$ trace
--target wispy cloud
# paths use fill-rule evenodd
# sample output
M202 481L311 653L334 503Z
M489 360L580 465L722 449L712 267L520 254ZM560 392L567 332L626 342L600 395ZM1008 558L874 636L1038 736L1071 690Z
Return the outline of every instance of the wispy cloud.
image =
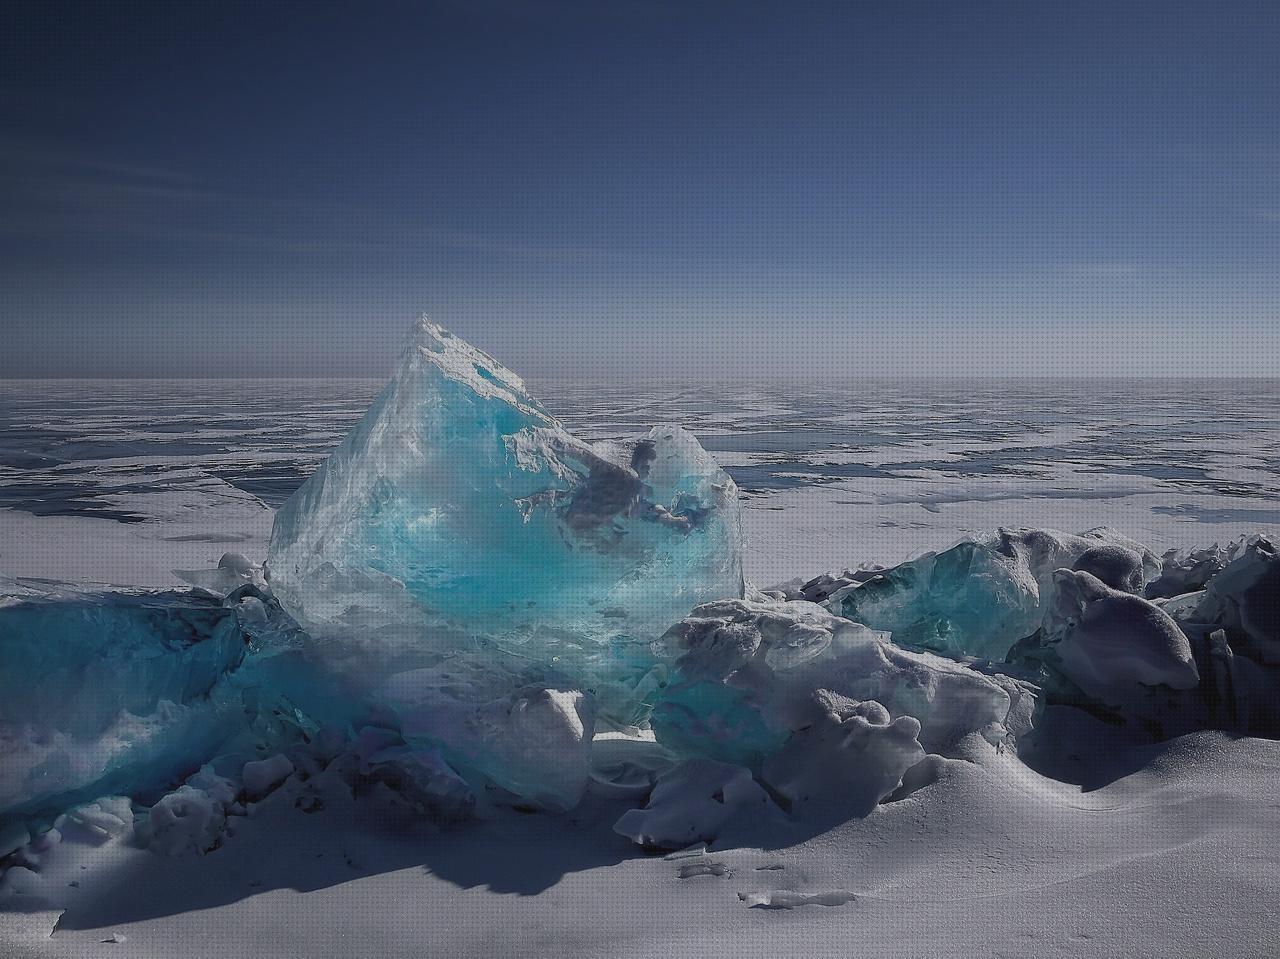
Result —
M307 256L406 253L429 248L524 259L573 261L610 258L608 253L599 249L455 228L450 225L390 216L383 210L352 203L230 191L213 186L193 174L142 163L74 156L41 144L0 138L0 176L9 191L0 219L0 236L52 240L98 240L126 238L163 244L181 243Z
M60 148L54 145L16 138L0 136L0 166L9 169L25 169L31 171L78 171L88 175L154 182L184 183L194 179L190 174L149 165L118 161L108 158L90 156Z

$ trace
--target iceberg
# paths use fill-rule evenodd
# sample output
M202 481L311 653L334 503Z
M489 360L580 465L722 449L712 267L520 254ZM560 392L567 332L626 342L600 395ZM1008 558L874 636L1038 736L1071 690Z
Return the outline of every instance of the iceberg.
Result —
M503 652L560 669L588 687L633 687L652 665L642 648L698 602L743 596L741 521L736 486L690 434L676 426L655 427L644 437L625 443L587 443L571 435L530 395L519 378L486 355L424 318L418 323L394 377L350 435L280 510L273 529L267 563L271 587L285 608L307 630L330 663L367 676L373 685L404 669L434 666L443 655Z

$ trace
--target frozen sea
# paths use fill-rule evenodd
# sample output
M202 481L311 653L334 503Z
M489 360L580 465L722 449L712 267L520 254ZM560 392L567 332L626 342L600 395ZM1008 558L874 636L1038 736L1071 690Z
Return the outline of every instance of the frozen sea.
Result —
M1065 742L1061 779L1042 774L1010 750L988 749L948 760L938 782L828 829L760 824L707 851L648 856L610 828L632 801L592 796L570 815L504 811L459 830L388 820L383 807L334 794L320 811L283 787L234 820L220 848L205 856L159 857L128 838L75 830L37 855L39 873L13 868L0 886L0 956L78 959L118 952L145 959L314 956L679 957L1030 955L1049 957L1280 956L1278 744L1210 730L1159 743L1112 746L1112 728L1081 713ZM762 585L865 562L893 562L999 525L1081 529L1108 524L1156 549L1225 542L1250 531L1279 532L1280 380L902 381L798 384L531 383L568 427L591 439L626 436L666 420L688 425L739 482L747 509L749 575ZM101 584L178 584L173 569L208 568L228 549L262 558L275 510L341 439L381 387L380 380L0 382L0 575ZM685 872L691 854L706 870Z
M868 562L892 563L998 526L1035 526L1074 530L1110 525L1158 550L1228 541L1244 532L1280 530L1280 379L925 380L766 383L530 382L535 394L574 431L592 440L633 435L656 423L675 422L690 428L736 480L744 495L749 537L748 573L759 586ZM382 380L0 381L0 574L113 583L169 582L172 566L205 566L227 549L262 556L274 511L342 438L382 386Z

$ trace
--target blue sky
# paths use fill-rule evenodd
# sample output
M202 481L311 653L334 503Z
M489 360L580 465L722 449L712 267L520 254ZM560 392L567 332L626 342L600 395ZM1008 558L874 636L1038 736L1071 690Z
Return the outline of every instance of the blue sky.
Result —
M0 262L0 376L368 375L385 373L408 324L422 310L530 376L759 377L1016 374L1275 374L1280 351L1280 6L1272 3L673 3L632 0L603 4L492 0L438 4L10 3L0 6Z

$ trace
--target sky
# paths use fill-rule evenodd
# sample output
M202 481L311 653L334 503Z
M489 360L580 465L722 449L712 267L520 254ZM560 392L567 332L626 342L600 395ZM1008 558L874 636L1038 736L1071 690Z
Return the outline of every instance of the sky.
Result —
M529 377L705 379L1002 375L1276 375L1280 362L1280 3L721 2L494 0L448 3L4 2L0 15L0 376L366 376L386 373L413 319L422 311Z

